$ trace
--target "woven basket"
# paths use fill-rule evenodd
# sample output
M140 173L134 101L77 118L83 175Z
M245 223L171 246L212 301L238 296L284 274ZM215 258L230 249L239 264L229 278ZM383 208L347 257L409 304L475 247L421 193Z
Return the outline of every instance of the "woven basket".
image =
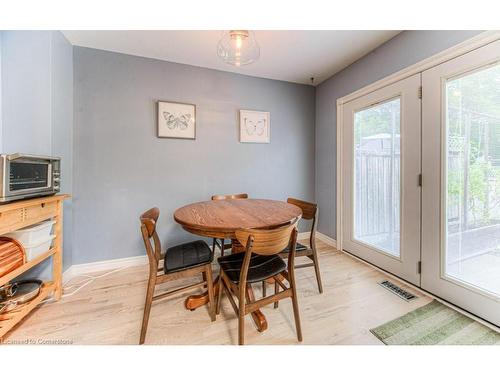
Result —
M0 237L0 277L1 277L21 266L26 262L26 254L24 248L20 242L14 239L6 237Z

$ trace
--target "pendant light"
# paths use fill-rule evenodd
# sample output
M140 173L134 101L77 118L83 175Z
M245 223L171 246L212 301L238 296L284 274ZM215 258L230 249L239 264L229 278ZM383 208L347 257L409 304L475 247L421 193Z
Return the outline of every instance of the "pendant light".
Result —
M224 32L217 46L217 55L226 63L237 66L245 65L255 62L260 56L260 48L256 40L253 32L246 30L232 30Z

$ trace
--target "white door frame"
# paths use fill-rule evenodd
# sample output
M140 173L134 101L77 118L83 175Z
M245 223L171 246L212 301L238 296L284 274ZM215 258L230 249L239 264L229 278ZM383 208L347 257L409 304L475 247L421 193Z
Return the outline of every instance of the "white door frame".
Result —
M343 244L345 250L374 264L416 285L420 285L420 275L418 271L418 263L420 259L420 204L421 188L418 183L418 177L421 172L420 158L421 148L420 140L421 128L421 101L419 97L419 89L421 82L420 73L411 76L344 104L343 133L343 142L344 151L343 158L344 168L341 172L344 181L343 190ZM400 157L397 162L399 169L398 185L401 187L397 195L399 207L396 221L399 227L399 250L397 255L359 237L356 233L357 224L355 222L359 213L355 207L358 205L356 187L356 143L355 139L356 113L370 109L392 100L399 100L399 130L400 138L399 145ZM383 180L393 187L394 180L389 181ZM396 213L391 211L392 216Z
M342 210L343 184L343 177L341 172L343 169L343 164L342 155L343 151L342 142L343 105L348 102L410 76L416 74L483 46L500 39L500 31L486 31L452 47L397 72L373 83L350 94L336 100L337 113L336 132L336 145L337 147L336 158L336 240L337 248L343 251L342 240L342 221L343 214Z
M423 137L422 173L426 182L422 197L422 214L426 219L422 224L422 260L426 265L422 270L422 288L440 296L500 326L499 312L500 295L471 281L448 272L447 253L455 247L448 245L448 195L447 186L449 166L448 153L448 128L446 120L448 116L446 85L448 81L473 74L499 64L500 40L426 71L422 75L423 88L430 91L425 96L422 103L423 113L422 119ZM463 164L459 169L463 170L469 167Z

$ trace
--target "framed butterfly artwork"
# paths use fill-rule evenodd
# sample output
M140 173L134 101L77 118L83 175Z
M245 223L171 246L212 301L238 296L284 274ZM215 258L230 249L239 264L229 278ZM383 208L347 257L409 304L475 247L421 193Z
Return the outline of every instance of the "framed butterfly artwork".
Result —
M196 106L192 104L172 102L158 101L158 123L157 136L161 138L195 139L196 131Z
M245 143L270 143L270 113L267 112L244 110L240 110L240 142Z

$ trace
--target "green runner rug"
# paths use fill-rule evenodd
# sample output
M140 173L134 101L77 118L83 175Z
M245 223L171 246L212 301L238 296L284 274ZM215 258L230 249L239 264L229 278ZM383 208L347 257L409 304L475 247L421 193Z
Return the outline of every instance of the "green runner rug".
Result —
M432 302L409 313L369 331L371 332L386 345L500 345L500 334L468 317L446 306L435 300Z

